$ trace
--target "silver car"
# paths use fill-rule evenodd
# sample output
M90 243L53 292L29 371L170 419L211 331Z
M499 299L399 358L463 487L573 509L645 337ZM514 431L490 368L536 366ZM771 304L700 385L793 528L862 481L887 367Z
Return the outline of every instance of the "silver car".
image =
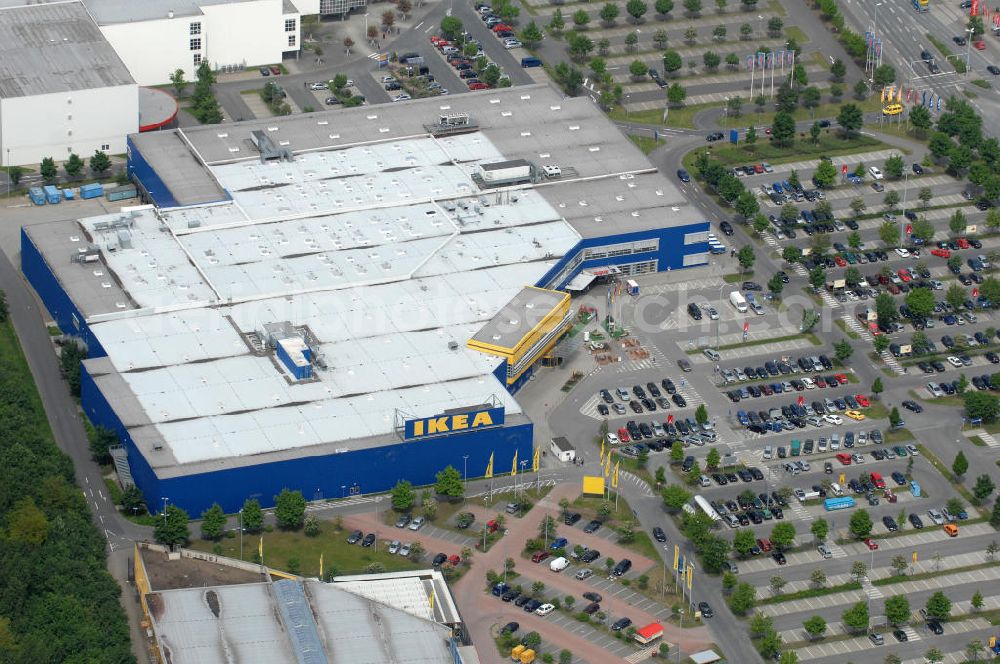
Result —
M410 555L411 549L411 543L405 543L400 546L397 553L402 556L407 557Z
M419 516L414 518L408 526L410 530L416 531L420 529L424 525L426 521L425 517Z
M401 544L399 540L392 540L389 544L388 549L389 554L396 554L400 550Z

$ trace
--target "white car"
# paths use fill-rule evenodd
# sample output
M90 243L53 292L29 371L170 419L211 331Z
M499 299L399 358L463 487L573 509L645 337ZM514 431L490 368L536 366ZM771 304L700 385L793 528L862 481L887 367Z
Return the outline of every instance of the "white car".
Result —
M383 84L388 83L393 83L397 82L396 78L392 76L383 76L382 78L382 82Z
M411 98L410 94L403 93L393 98L393 101L396 102L408 100L412 99Z
M513 39L509 39L504 42L505 48L509 50L519 48L523 45L519 40Z
M411 549L411 543L405 543L401 545L398 551L398 555L405 556L403 557L408 557L410 553Z
M912 456L919 456L919 451L917 447L912 444L908 444L907 443L906 448Z
M582 569L576 573L575 578L579 580L583 580L593 576L593 572L590 568Z
M327 90L330 84L326 83L320 82L310 83L310 90L318 91Z
M614 446L620 444L620 441L616 433L612 432L608 432L606 435L606 440L607 444Z
M866 461L863 455L859 453L856 453L852 455L852 459L855 464L862 464Z
M569 566L569 561L564 557L558 557L550 562L549 566L551 571L556 572L561 572Z
M816 385L812 378L807 377L803 377L801 380L806 389L816 389Z
M545 616L553 612L555 608L552 604L547 603L542 605L535 610L535 614L541 616Z
M948 356L947 361L954 367L959 368L963 366L962 361L958 357L954 356Z
M823 416L823 420L830 424L839 425L843 424L843 420L841 416L834 414L827 414Z
M765 162L764 161L761 165L765 173L771 173L773 172L773 168L769 163Z
M868 170L871 175L875 180L879 180L883 179L883 175L879 168L875 166L871 166Z
M909 251L905 248L900 247L895 249L895 251L900 257L905 258L909 257L910 255Z
M388 547L388 552L391 554L398 554L401 544L399 540L392 540Z

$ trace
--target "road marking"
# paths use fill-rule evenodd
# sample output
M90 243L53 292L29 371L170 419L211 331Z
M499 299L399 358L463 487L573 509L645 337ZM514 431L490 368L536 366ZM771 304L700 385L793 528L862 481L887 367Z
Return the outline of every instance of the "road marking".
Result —
M416 30L420 28L424 23L424 21L422 21L415 26L414 26L413 30Z

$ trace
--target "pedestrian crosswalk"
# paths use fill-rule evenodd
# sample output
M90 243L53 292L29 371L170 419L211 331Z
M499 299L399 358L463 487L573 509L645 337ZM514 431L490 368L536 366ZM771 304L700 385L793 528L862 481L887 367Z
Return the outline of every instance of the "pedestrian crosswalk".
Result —
M902 375L906 373L903 368L892 354L888 351L883 351L880 355L887 367L891 369L896 375Z
M819 294L825 305L831 308L836 308L841 306L841 305L834 296L825 290L821 290Z
M801 277L807 277L809 273L804 266L797 262L792 265L792 271L797 275Z
M970 438L977 437L985 443L987 447L997 449L995 448L1000 448L1000 442L990 433L983 429L974 429L963 432L965 436Z
M881 599L885 597L879 587L873 585L867 577L862 579L862 589L866 596L871 599Z
M907 635L909 641L916 641L921 640L921 636L915 630L912 626L907 625L901 627L902 631Z
M811 521L812 517L808 511L797 501L789 501L789 509L791 513L791 518L799 520L807 520Z
M769 246L773 248L776 248L780 246L778 241L775 236L768 232L764 232L761 236L764 242Z
M840 546L833 542L829 542L825 545L830 551L834 559L840 558L844 558L848 557L848 553Z
M872 341L872 337L869 331L853 316L849 314L845 314L841 317L847 328L859 335L863 339L867 341Z
M636 485L643 494L649 497L651 497L655 495L647 482L641 478L627 471L620 471L620 479L630 482Z
M657 643L656 645L634 652L623 659L630 664L636 664L650 658L654 652L659 650L661 644Z
M386 496L379 495L377 496L358 496L332 502L320 501L307 503L306 507L306 511L318 511L330 509L332 507L342 508L343 507L368 504L381 502ZM263 510L266 512L271 512L274 510Z

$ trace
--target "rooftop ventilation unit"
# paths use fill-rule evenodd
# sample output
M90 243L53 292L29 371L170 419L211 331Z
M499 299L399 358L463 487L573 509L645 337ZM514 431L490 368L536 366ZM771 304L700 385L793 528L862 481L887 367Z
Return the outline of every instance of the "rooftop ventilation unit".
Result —
M293 153L287 147L281 146L276 146L267 133L261 130L252 130L250 139L253 144L259 151L262 163L269 161L294 161Z
M471 117L468 113L457 113L453 114L439 114L437 123L429 124L424 126L427 131L434 136L441 136L445 135L466 133L478 130L479 126Z

